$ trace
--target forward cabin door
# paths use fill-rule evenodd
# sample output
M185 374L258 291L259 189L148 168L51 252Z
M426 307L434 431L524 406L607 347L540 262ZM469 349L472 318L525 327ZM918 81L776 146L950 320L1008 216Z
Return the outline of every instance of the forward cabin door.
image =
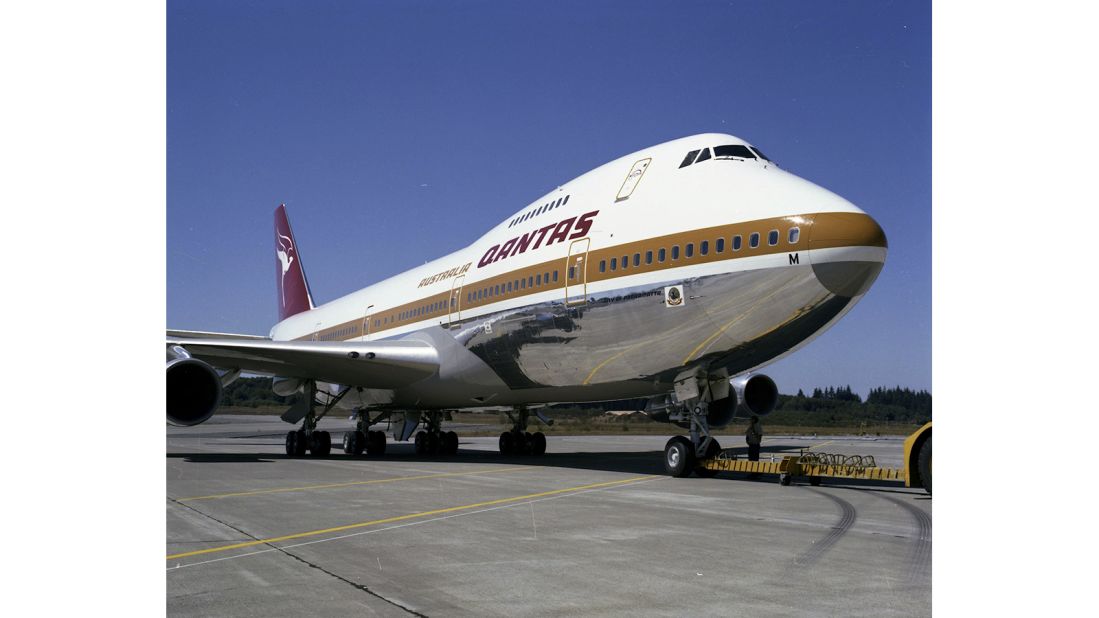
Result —
M453 328L457 326L461 319L462 289L464 282L464 275L454 278L450 296L447 326Z
M587 291L586 287L587 277L587 259L590 242L590 238L583 238L572 242L569 249L569 253L565 275L565 300L566 306L575 306L587 303Z

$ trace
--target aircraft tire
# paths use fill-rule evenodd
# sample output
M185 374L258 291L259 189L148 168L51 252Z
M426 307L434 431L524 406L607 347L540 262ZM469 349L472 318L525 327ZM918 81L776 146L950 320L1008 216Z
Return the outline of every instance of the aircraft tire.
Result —
M694 447L690 440L683 436L674 436L666 443L664 463L667 473L674 477L681 478L689 476L695 467L695 456Z
M716 439L713 439L707 449L705 455L706 460L707 459L715 457L722 451L720 445ZM695 470L696 475L702 478L711 478L717 475L719 471L712 470L698 466Z
M455 455L457 452L459 439L455 431L449 431L442 435L442 453L446 455Z
M297 431L290 431L286 434L285 441L285 451L287 456L292 457L297 456Z
M922 482L923 487L928 494L932 493L931 487L932 485L932 454L931 435L922 445L918 457L918 469Z
M526 455L530 453L530 434L518 431L514 431L513 436L514 452L519 455Z
M345 433L345 441L348 435L351 435L349 442L350 449L349 451L345 445L345 452L355 456L360 456L368 446L368 436L361 431L355 430L357 431Z
M531 444L531 454L536 456L545 455L547 444L545 435L541 432L536 432L532 435Z
M296 436L294 440L294 456L305 456L307 449L307 438L305 432L302 430L298 430L294 432Z
M422 455L426 454L427 444L427 433L424 431L420 431L415 435L414 442L414 450L416 455Z
M501 454L506 456L512 454L514 449L513 438L511 432L503 432L500 437L499 442L499 450Z
M432 432L427 434L425 439L426 445L426 453L433 456L439 454L441 443L441 436L437 433Z

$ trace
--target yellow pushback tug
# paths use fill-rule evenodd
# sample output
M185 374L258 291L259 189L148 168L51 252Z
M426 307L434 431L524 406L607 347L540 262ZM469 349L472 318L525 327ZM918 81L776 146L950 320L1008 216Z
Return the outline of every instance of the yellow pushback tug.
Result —
M851 456L821 453L805 453L787 456L778 462L752 461L738 459L728 451L721 451L714 457L701 460L696 464L702 475L708 476L720 472L735 472L778 475L782 485L789 485L796 477L807 477L812 485L819 485L822 478L845 478L901 482L907 487L922 487L931 494L931 473L932 423L928 422L915 432L907 437L904 443L903 468L878 467L872 456Z

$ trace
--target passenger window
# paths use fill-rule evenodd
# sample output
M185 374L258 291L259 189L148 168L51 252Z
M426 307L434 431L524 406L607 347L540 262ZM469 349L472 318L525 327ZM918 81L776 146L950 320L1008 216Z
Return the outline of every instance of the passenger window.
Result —
M542 278L541 274L537 274L535 282L537 286L541 286L542 284Z
M635 253L633 257L633 266L636 267L640 265L640 253Z
M652 264L653 260L653 251L649 250L647 252L646 250L646 255L645 260L646 264Z
M568 272L568 277L570 280L575 278L575 267L570 265ZM600 272L605 272L605 262L601 262Z
M534 287L534 278L535 277L532 276L528 277L528 287Z
M673 261L679 259L680 249L678 245L676 245L671 248L671 258Z
M662 263L665 261L666 257L666 251L663 247L658 250L658 261Z
M700 151L698 150L693 150L687 154L679 167L682 168L692 164Z
M725 244L724 238L718 238L715 243L715 253L723 253Z
M544 275L544 281L547 286L550 282L550 277L549 272L546 272Z
M599 268L599 272L606 272L606 260L601 260L600 263ZM570 278L572 278L572 276L570 273Z
M522 279L519 281L520 289L525 289L526 287L526 280L524 279Z
M616 271L617 269L617 258L613 256L610 260L610 270L612 271Z
M770 246L774 246L778 244L779 240L779 230L770 230L768 237L768 241Z
M795 244L798 242L800 234L800 230L797 226L789 229L788 236L788 242L791 244Z
M708 254L709 250L709 242L704 240L700 242L699 253L704 256Z
M694 243L687 243L685 247L685 258L689 258L693 257L694 253Z
M735 235L732 240L732 251L739 251L742 247L742 237L739 235Z
M621 261L621 265L623 269L624 269L628 268L629 262L628 256L622 256Z
M558 271L556 270L555 269L552 273L552 278L554 282L557 282L558 280Z
M696 163L704 161L711 158L710 148L705 148L695 162Z
M510 293L512 290L512 282L508 282L506 291Z
M755 248L759 246L760 238L760 233L752 233L749 240L749 244L751 248Z

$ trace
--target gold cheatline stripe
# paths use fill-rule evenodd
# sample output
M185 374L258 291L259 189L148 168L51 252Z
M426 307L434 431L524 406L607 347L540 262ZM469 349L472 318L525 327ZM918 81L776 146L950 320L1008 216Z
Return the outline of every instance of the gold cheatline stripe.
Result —
M601 260L679 245L723 238L731 243L732 236L740 235L746 240L753 231L761 234L761 244L753 249L745 244L739 251L729 247L720 253L715 249L704 256L699 253L690 258L684 257L605 272L587 271L586 284L696 264L734 260L748 257L809 250L808 237L811 228L820 238L814 241L814 249L851 245L845 238L863 238L858 242L883 247L887 244L877 224L865 213L814 213L801 216L803 223L790 222L790 217L774 217L685 231L587 251L588 264L597 264ZM504 273L462 286L461 293L527 278L560 269L563 262L559 257ZM475 301L468 305L463 298L459 301L460 311L471 311L487 305L556 289L563 290L567 282L567 262L566 258L561 280L551 285L535 286ZM296 340L346 340L363 336L364 316L311 333L300 336ZM435 303L449 304L452 290L444 290L404 304L370 314L369 319L379 319ZM367 330L372 335L418 322L448 320L449 308L402 319ZM797 243L790 244L784 234L791 226L804 229ZM763 244L766 233L773 229L780 230L780 243L774 246ZM350 334L332 339L324 338L343 329L351 329Z
M167 555L168 560L226 551L308 537L418 518L484 507L585 490L624 484L655 477L650 475L629 478L622 480L598 483L519 496L499 499L466 505L421 512L318 530L311 531L199 550Z
M346 487L353 486L438 478L508 472L532 469L532 465L494 470L483 470L468 472L444 473L394 478L376 479L364 481L282 488L259 490L191 497L175 499L178 502L182 502L225 498L297 491Z

